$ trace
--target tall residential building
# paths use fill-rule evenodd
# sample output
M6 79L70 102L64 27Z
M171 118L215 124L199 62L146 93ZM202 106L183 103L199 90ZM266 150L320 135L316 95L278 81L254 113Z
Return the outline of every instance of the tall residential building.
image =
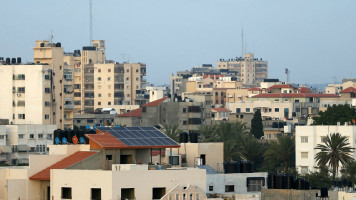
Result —
M52 67L49 65L29 65L13 64L1 65L0 63L0 90L1 94L5 94L0 99L0 119L8 119L10 124L55 124L55 119L53 116L57 113L54 105L55 101L53 87Z
M217 63L217 68L220 69L226 69L237 72L237 75L243 83L243 84L248 85L255 85L260 82L261 82L266 78L268 78L268 62L254 57L254 54L250 53L246 54L245 54L244 58L239 58L229 59L227 60L221 59Z
M137 105L141 105L145 103L146 102L142 102L138 99L135 99L136 90L139 90L145 88L146 81L147 80L143 77L146 76L146 65L142 63L123 63L124 71L124 93L125 97L124 104L131 105L129 104Z
M60 43L51 43L48 41L41 40L43 41L36 41L36 46L32 49L34 49L34 62L40 64L48 64L52 72L52 82L53 86L49 90L53 90L51 98L53 102L51 106L53 110L50 117L53 118L54 122L58 128L63 129L71 129L73 126L74 97L73 90L73 66L64 65L64 52L62 47Z

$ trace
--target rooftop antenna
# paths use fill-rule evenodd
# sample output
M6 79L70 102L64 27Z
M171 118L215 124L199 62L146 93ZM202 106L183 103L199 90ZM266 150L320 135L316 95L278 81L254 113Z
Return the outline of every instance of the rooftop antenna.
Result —
M243 27L242 30L241 35L242 41L241 45L242 43L242 58L244 58L244 40L243 36L244 38L243 31Z
M92 0L90 0L89 4L90 14L90 41L89 45L92 45L92 41L93 29L93 24L92 20L93 22L92 9Z
M285 73L287 76L287 83L289 83L289 78L290 70L287 68L285 68Z
M53 35L53 31L51 29L50 39L50 43L54 42L53 41L54 36Z

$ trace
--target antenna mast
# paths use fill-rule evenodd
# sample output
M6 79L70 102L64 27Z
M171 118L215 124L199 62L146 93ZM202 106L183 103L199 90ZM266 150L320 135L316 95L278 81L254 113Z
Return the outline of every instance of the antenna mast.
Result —
M244 58L244 40L243 36L244 38L243 31L243 27L242 30L241 34L242 40L242 50L241 48L242 52L242 58Z
M288 84L290 80L289 79L290 70L287 68L285 68L285 73L287 76L287 82Z
M89 45L92 45L92 41L93 29L93 24L92 20L93 22L92 9L92 0L90 0L89 4L90 14L90 41Z

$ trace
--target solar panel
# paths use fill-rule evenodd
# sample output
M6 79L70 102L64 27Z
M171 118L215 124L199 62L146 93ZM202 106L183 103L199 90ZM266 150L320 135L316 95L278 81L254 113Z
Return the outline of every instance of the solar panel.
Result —
M147 146L151 147L158 146L156 147L165 146L178 146L180 145L166 135L158 130L154 127L98 127L97 129L100 131L104 131L108 132L115 137L128 146L140 146L142 147Z

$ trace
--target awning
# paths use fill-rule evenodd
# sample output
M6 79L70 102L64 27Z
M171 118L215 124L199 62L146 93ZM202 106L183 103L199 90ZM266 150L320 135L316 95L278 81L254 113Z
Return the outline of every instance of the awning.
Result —
M3 153L11 153L12 152L11 147L7 146L0 145L0 152Z
M21 151L19 152L24 151L22 152L26 151L30 151L32 149L27 145L18 145L17 147L18 151Z

